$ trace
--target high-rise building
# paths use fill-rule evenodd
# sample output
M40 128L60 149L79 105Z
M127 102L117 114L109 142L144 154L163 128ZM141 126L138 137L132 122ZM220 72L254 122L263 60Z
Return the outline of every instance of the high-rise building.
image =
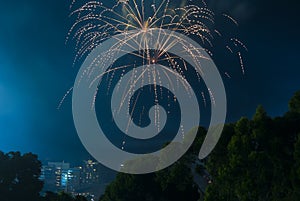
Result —
M104 172L99 170L101 167L99 163L91 160L88 160L83 162L82 166L78 167L70 167L70 163L60 162L50 162L42 167L42 173L41 178L44 182L44 191L50 191L57 192L64 191L76 195L78 194L93 198L98 197L104 192L105 186L103 182L107 182L104 178ZM100 180L100 172L102 172L101 181Z
M82 168L80 167L73 167L75 168L71 168L64 172L63 173L61 182L64 187L66 192L70 192L75 193L77 189L79 189L81 187L81 183L80 179L81 179Z
M89 161L84 161L84 164L82 170L82 175L81 180L83 185L89 185L97 183L99 183L100 180L99 175L99 163L95 162L91 160L87 160Z
M69 163L61 162L48 162L48 164L42 167L42 174L41 179L44 180L44 189L51 191L57 192L58 191L66 190L65 176L68 171L69 167L70 169L70 165Z

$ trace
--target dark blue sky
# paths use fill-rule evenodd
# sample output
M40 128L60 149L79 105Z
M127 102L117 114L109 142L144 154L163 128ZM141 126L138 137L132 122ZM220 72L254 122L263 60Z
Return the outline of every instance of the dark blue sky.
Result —
M65 38L72 21L68 18L70 1L54 0L24 0L20 1L0 0L0 150L4 151L19 150L23 152L33 152L39 154L41 159L74 161L85 159L88 155L79 140L75 131L72 118L71 103L71 97L67 98L60 110L55 109L63 95L72 86L79 66L72 68L72 64L74 57L73 47L65 44ZM300 89L300 72L299 49L300 41L299 14L300 4L297 0L275 1L268 0L264 1L252 0L237 1L233 0L212 0L210 4L218 13L227 12L240 21L239 36L248 46L249 52L244 56L246 69L246 74L242 75L238 64L225 63L227 69L231 64L232 79L224 79L228 97L228 121L234 121L243 116L252 116L258 104L262 104L270 116L278 116L287 111L287 103L294 92Z

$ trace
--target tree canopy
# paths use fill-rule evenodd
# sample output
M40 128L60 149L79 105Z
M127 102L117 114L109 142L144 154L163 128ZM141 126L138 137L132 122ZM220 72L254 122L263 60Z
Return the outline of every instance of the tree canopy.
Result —
M28 201L39 200L39 193L42 189L43 185L43 182L39 180L40 175L41 171L41 163L38 159L37 155L30 153L22 155L18 152L12 152L5 154L2 152L0 152L0 193L2 201L21 201L19 200Z
M298 93L297 91L291 99L289 103L289 107L290 111L298 113L300 113L300 91L298 91Z
M199 197L196 186L193 181L193 178L187 162L183 159L175 164L168 168L164 170L154 173L142 175L132 175L121 173L118 174L115 180L107 187L104 195L100 199L100 201L139 201L143 200L148 201L161 201L182 200L197 201Z
M226 124L221 137L216 147L209 157L205 161L205 167L212 177L212 183L208 185L204 194L204 198L199 198L191 172L191 160L196 160L192 156L196 155L200 148L206 133L205 128L200 128L195 141L193 145L185 156L172 166L159 172L147 175L133 175L119 174L113 183L108 186L100 201L115 201L156 200L160 201L177 200L234 201L281 201L300 200L300 106L300 94L298 91L288 104L290 109L283 117L270 118L262 106L258 106L256 111L251 119L243 117L235 123ZM198 168L198 173L203 172L203 168Z
M236 201L255 201L300 200L300 167L300 113L295 113L297 104L293 104L293 115L287 114L282 117L272 118L268 117L262 106L258 107L254 116L250 120L244 117L231 126L235 127L226 133L226 126L222 135L229 135L226 137L222 137L216 148L210 156L206 165L207 169L212 175L214 182L206 189L204 201L221 201L225 200ZM296 100L294 96L290 103ZM220 153L224 154L220 158Z
M78 195L74 197L69 194L64 192L56 193L50 192L46 192L45 196L41 198L41 201L87 201L87 199L83 196Z

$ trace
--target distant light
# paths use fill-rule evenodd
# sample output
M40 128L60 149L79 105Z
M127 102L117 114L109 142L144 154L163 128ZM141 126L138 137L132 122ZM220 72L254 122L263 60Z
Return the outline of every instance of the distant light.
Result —
M119 0L119 3L128 3L129 0Z

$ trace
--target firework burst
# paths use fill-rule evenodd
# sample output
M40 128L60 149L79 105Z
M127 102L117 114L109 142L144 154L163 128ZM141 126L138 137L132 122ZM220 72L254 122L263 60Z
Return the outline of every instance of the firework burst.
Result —
M158 132L161 130L159 98L163 91L163 79L168 80L168 88L176 88L177 85L182 85L188 95L192 93L193 90L186 78L190 72L188 63L179 56L168 52L175 46L174 35L167 36L163 30L168 30L180 33L190 37L201 43L204 48L200 50L195 47L184 40L177 40L185 51L180 53L188 55L193 59L196 66L195 74L200 83L203 73L200 59L208 60L212 59L201 52L204 51L213 57L214 40L217 37L222 37L222 33L215 28L215 14L206 5L204 1L199 5L193 4L193 1L177 7L172 6L170 0L162 0L159 4L155 0L151 3L141 0L118 0L115 5L109 7L98 1L90 1L81 6L73 11L70 15L76 19L67 36L67 41L71 40L75 40L76 54L74 64L85 57L97 47L107 40L117 35L124 35L125 37L107 51L105 55L98 55L91 63L90 67L86 69L81 76L82 78L87 77L91 78L90 85L99 84L99 80L106 79L108 85L107 89L109 92L116 74L119 74L119 80L116 86L117 91L124 85L120 102L119 107L113 111L113 115L117 114L124 107L128 107L128 122L125 134L129 132L129 129L133 122L131 116L135 109L136 102L132 102L132 98L137 84L144 85L148 83L152 83L155 100L154 119ZM111 63L116 53L124 50L124 46L129 46L132 41L139 46L140 51L131 51L125 52L132 56L129 62L118 66L112 65L102 73L94 76L95 68L102 68L107 63ZM247 51L247 47L238 38L231 38L225 48L231 53L237 55L241 66L242 72L245 73L245 69L241 49ZM157 42L154 49L150 49L149 38L148 33L155 29L160 29L162 34L158 34ZM213 91L209 89L207 93L211 101L212 106L216 104ZM225 14L223 16L238 27L237 21L229 15ZM176 103L177 99L176 96L172 97L168 94L167 98ZM92 108L94 107L98 91L95 92ZM201 92L204 104L206 105L206 100L205 93ZM130 79L123 79L130 70L131 72ZM176 81L171 81L170 74L176 76ZM125 138L122 141L122 150L126 143ZM142 71L134 70L142 65ZM160 70L153 68L154 65L160 66ZM71 6L72 10L76 3L74 0ZM225 72L226 77L231 78L229 73ZM64 98L70 93L72 89L67 92ZM181 124L181 129L184 134L184 128Z
M76 16L76 21L70 30L67 40L71 37L76 40L76 46L77 54L75 60L79 59L107 39L115 35L125 33L131 30L138 30L142 32L152 28L161 28L183 33L187 35L194 35L199 37L203 43L207 43L212 46L213 35L210 27L214 22L214 13L207 8L194 5L188 5L178 8L170 8L170 0L164 0L159 4L153 3L146 8L146 4L143 0L138 3L134 0L120 0L111 8L106 8L102 2L92 1L85 4L71 13L71 16Z

